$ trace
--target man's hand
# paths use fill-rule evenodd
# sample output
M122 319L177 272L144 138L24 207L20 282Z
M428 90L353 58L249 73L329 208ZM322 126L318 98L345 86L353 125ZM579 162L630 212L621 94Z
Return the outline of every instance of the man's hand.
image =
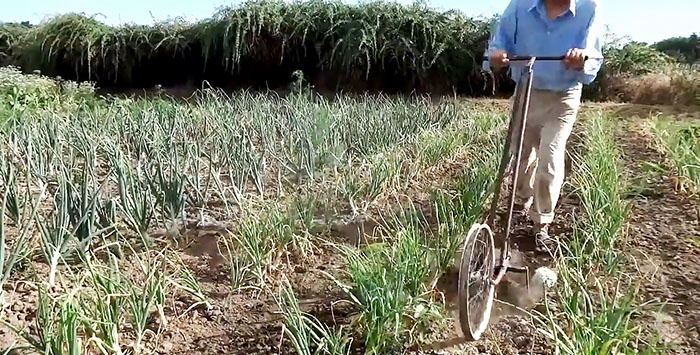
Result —
M491 66L495 68L501 68L507 66L509 63L506 52L499 50L494 50L490 55L489 57Z
M570 69L576 70L580 71L584 69L585 59L586 55L583 49L573 48L566 53L565 59L565 65Z

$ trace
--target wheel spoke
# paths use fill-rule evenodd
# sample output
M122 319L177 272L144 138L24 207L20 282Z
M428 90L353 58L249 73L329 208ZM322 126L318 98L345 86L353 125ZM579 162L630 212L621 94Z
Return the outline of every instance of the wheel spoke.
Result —
M465 246L460 275L460 320L465 336L474 340L478 339L485 328L490 316L490 311L493 300L494 287L491 283L494 271L495 254L491 230L485 225L473 227L468 236L468 241Z

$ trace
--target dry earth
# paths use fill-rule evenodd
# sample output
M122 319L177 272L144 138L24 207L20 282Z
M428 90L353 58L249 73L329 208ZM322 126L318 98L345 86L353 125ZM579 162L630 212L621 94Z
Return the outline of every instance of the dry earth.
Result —
M661 333L662 341L670 346L672 354L700 354L700 247L700 210L697 199L682 191L678 191L675 177L664 172L649 173L644 169L645 163L660 164L668 169L671 165L655 147L652 140L643 127L644 119L661 110L638 105L635 109L623 108L618 110L622 128L617 135L624 152L624 163L630 179L640 191L631 197L632 208L628 228L628 241L637 261L636 265L626 266L644 276L643 293L646 299L657 299L668 304L661 310L653 314L653 324ZM686 112L674 116L681 120L695 120L700 116L700 112ZM670 113L668 108L665 113Z

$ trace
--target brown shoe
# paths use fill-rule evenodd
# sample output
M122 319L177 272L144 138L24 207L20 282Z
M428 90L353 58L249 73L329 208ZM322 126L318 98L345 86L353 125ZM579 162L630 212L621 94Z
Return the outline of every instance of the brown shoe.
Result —
M535 236L536 247L536 251L541 252L547 252L552 253L556 249L557 243L557 239L549 234L549 224L535 224L534 228Z
M532 205L532 199L526 200L525 201L516 198L514 202L514 206L513 211L520 214L524 216L528 213Z

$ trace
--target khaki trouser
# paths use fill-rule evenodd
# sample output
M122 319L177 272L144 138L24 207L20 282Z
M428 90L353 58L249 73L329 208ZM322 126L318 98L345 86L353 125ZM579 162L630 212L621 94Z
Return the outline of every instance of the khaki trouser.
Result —
M529 215L534 223L552 223L554 216L554 211L558 201L565 174L565 159L566 145L576 119L580 104L581 94L581 85L564 92L555 92L532 89L528 115L523 141L523 146L519 169L519 180L516 186L516 203L529 207ZM514 125L512 150L516 153L519 131L519 125Z

